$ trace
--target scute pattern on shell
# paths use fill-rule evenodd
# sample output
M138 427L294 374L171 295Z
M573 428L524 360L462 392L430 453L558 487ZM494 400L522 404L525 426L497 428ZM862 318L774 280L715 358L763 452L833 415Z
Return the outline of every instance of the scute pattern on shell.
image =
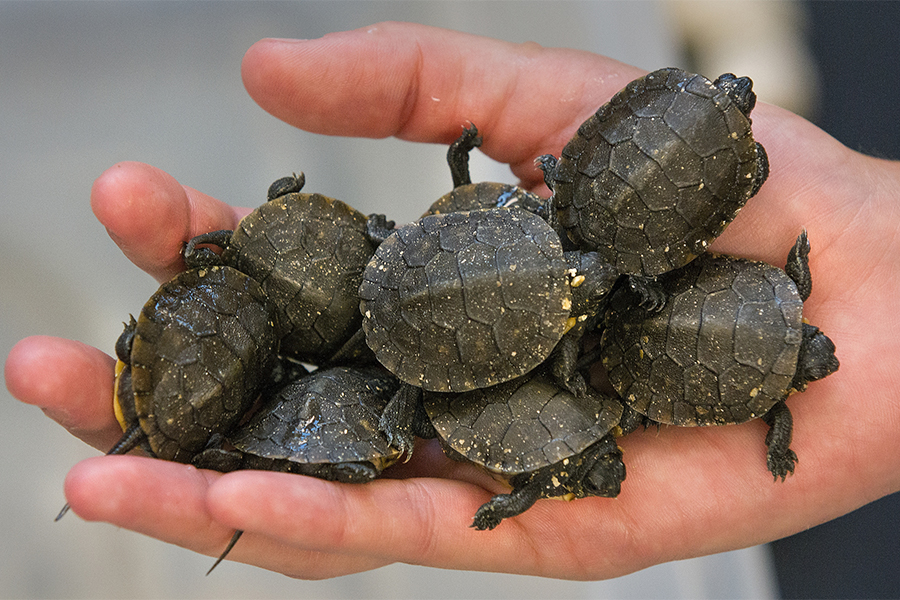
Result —
M682 269L660 276L660 283L671 296L665 308L653 316L614 297L603 338L603 362L613 386L634 409L658 422L681 425L712 425L738 423L761 416L785 396L795 374L802 333L802 301L793 282L782 270L764 263L721 256L705 255Z
M366 234L366 217L343 202L319 194L291 193L265 203L242 220L223 256L224 261L257 280L277 308L277 320L282 338L281 351L302 360L319 363L328 358L360 327L357 292L365 266L375 250Z
M750 197L756 181L758 155L749 120L727 94L704 77L675 69L660 69L630 83L581 125L577 134L564 148L554 176L554 192L561 222L570 237L582 250L597 250L605 260L623 272L654 276L684 265L705 250L707 244L718 236Z
M433 391L462 391L492 385L526 372L547 358L563 334L571 305L571 293L566 275L567 265L558 237L542 218L518 209L493 209L428 216L401 228L382 243L367 267L359 291L367 342L381 363L405 382Z
M466 211L493 208L505 208L516 207L531 212L537 212L542 209L544 202L540 197L515 185L493 182L481 182L464 185L456 188L435 201L423 216L459 211Z
M353 369L340 367L317 372L289 384L269 399L249 422L229 439L238 450L266 458L287 460L299 463L324 463L333 464L360 461L366 461L386 463L396 461L400 454L398 450L390 446L379 428L379 419L388 401L399 386L399 382L381 369Z
M274 311L257 283L231 267L206 267L185 271L161 286L145 305L138 318L131 354L131 381L136 412L153 452L160 458L184 462L203 449L212 433L227 430L241 419L256 399L260 385L271 370L277 345L274 323Z
M509 476L533 471L575 456L596 442L618 424L623 411L621 403L607 397L591 395L580 398L562 389L543 373L534 377L526 376L489 388L475 390L461 394L430 393L425 396L426 411L444 443L457 453L495 473Z

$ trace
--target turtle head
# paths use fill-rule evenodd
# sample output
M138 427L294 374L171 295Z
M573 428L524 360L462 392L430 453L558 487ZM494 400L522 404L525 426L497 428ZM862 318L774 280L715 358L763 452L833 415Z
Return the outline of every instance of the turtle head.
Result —
M611 498L620 495L621 483L625 478L625 468L620 451L616 451L602 455L593 465L583 482L585 495Z
M733 74L727 72L715 80L714 85L719 89L725 92L736 104L743 114L749 118L750 113L756 105L756 95L752 89L753 81L747 77L737 77Z
M803 336L797 362L797 370L791 387L798 391L804 391L809 382L821 379L835 372L839 367L839 362L835 355L835 344L815 326L803 323Z

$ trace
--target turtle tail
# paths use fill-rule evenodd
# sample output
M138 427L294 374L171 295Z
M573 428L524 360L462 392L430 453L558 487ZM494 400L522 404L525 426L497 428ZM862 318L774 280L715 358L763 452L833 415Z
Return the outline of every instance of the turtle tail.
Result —
M135 448L147 437L137 422L128 428L120 439L105 455L115 455L124 454ZM70 508L69 503L66 503L53 521L58 521L63 518Z
M206 573L207 576L223 561L243 534L243 530L236 530L228 544L224 550L212 566Z

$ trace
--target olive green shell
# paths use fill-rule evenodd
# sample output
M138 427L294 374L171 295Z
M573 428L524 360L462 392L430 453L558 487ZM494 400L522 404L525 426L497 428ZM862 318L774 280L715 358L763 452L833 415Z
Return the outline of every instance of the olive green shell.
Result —
M424 400L426 411L443 444L452 451L492 472L505 478L534 471L577 455L609 433L618 425L624 408L620 401L595 393L580 398L562 389L546 373L534 373L488 388L475 390L461 394L426 393Z
M364 268L375 250L367 236L366 217L343 202L320 195L296 192L283 195L262 205L244 218L234 233L222 260L260 282L264 291L276 307L282 353L317 365L329 358L360 328L357 292Z
M557 234L539 217L519 209L490 209L428 216L396 230L380 246L365 271L359 291L366 341L380 362L404 382L432 391L463 391L495 384L522 375L545 360L565 332L572 301L566 262Z
M286 385L266 400L248 423L227 437L238 451L271 460L311 465L338 465L342 463L363 462L371 463L377 472L397 461L400 455L399 450L390 445L379 427L379 420L387 403L399 387L399 381L384 370L377 368L351 368L337 367L314 372Z
M718 236L761 184L760 169L768 173L763 150L754 142L750 120L728 94L706 78L671 68L655 71L632 82L583 123L565 148L552 176L559 219L572 241L583 250L594 250L623 273L653 276L682 266L704 251L708 244Z
M457 187L434 202L423 216L452 212L494 208L505 208L516 207L531 212L536 213L542 209L545 201L538 196L515 185L495 182L478 182Z
M146 303L138 317L130 355L130 370L136 416L154 454L161 459L185 462L204 448L212 434L227 431L239 421L253 404L274 363L277 344L274 323L274 311L257 282L231 267L204 267L183 272L161 286Z
M654 421L679 425L713 425L739 423L761 416L786 396L795 374L802 337L802 302L795 284L782 270L764 263L706 254L682 269L660 276L659 281L670 297L663 311L651 314L629 303L625 296L614 296L607 317L607 326L602 339L602 361L608 372L610 382L626 403Z

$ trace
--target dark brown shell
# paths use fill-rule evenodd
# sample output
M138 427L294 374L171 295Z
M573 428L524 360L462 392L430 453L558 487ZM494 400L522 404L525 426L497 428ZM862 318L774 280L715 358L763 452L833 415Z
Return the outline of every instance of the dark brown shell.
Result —
M515 185L496 182L480 182L459 186L435 201L423 216L452 212L494 208L505 208L516 207L531 212L536 213L542 209L544 202L542 198Z
M558 236L540 217L518 209L491 209L428 216L396 230L379 248L366 269L359 293L367 342L381 363L405 382L432 391L462 391L496 384L523 374L545 360L565 332L572 301L566 262Z
M658 70L632 82L583 123L565 149L552 175L560 222L573 242L584 251L596 250L603 259L623 273L653 276L682 266L704 251L708 244L719 235L757 189L768 170L763 148L754 141L750 120L728 93L704 77L671 68Z
M152 450L158 458L185 463L205 447L212 434L227 431L237 423L251 407L273 365L277 348L273 310L257 282L231 267L203 267L184 272L162 285L144 306L138 318L130 355L130 370L135 412Z
M781 270L765 263L706 254L682 269L660 276L659 281L670 297L663 311L652 314L628 302L625 296L614 296L602 341L602 360L614 388L631 407L657 422L680 425L713 425L739 423L761 416L785 396L795 375L802 336L802 302L795 283Z
M301 464L336 464L352 462L371 462L380 470L399 459L400 451L391 446L379 427L379 420L387 403L400 386L398 380L382 369L338 367L315 372L287 385L271 396L247 424L227 438L240 451L273 460L284 460Z
M343 202L322 195L296 192L283 195L262 205L244 218L234 233L222 260L260 282L265 293L276 307L282 352L304 361L318 364L330 358L360 327L357 292L362 278L362 271L375 250L367 236L366 217Z
M454 452L496 474L506 477L534 471L577 455L609 433L619 423L623 410L621 402L596 393L579 398L562 389L546 374L541 373L534 376L528 375L492 387L459 394L429 393L425 395L425 408L443 444Z

